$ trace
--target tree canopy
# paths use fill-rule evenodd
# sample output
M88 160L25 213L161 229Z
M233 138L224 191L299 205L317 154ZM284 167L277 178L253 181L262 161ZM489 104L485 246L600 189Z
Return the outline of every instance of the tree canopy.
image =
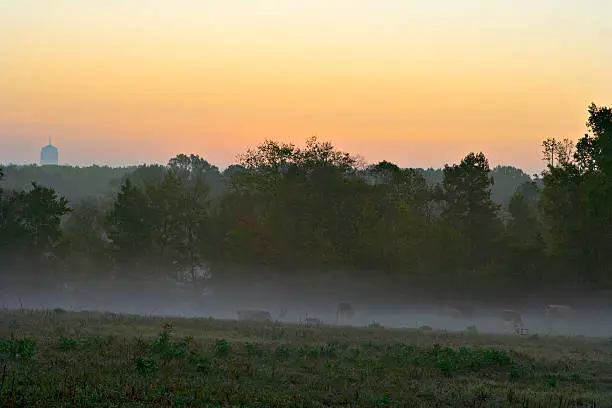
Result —
M483 152L470 152L459 162L437 170L405 168L384 160L364 167L359 158L312 137L302 146L268 140L238 156L237 163L222 171L198 155L181 153L163 165L146 165L125 169L96 168L82 171L78 185L92 184L81 194L68 185L78 170L56 168L46 181L59 187L41 184L47 168L9 166L0 172L0 254L8 265L37 262L79 274L111 275L133 279L160 277L201 282L203 270L213 270L213 279L257 279L251 273L253 266L272 276L310 276L315 273L330 276L348 271L394 282L391 289L401 292L408 284L465 291L517 292L555 287L590 288L612 288L612 129L612 109L592 104L588 108L587 133L575 143L549 138L542 141L542 156L547 167L540 177L531 178L519 169L503 165L492 169ZM16 189L23 177L32 177L31 184Z

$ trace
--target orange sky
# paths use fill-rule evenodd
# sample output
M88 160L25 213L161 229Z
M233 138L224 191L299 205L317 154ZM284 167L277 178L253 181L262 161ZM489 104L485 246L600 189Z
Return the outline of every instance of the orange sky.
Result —
M437 166L460 160L467 152L483 150L493 164L512 164L531 172L541 169L539 142L545 137L576 138L583 134L588 103L612 104L612 23L604 16L612 14L612 2L601 0L539 0L535 6L528 0L433 0L429 1L337 0L220 0L108 0L103 2L68 0L0 0L0 162L37 162L40 147L50 134L60 150L60 161L71 164L125 164L165 161L177 152L197 153L224 168L237 154L267 138L301 143L313 133L345 150L362 155L370 162L387 159L405 166Z

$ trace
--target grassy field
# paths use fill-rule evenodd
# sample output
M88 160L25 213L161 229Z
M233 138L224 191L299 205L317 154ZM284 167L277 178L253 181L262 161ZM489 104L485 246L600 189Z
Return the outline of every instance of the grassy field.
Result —
M335 327L309 328L283 324L263 325L204 319L162 318L85 312L5 310L0 312L0 403L5 407L384 407L609 407L612 401L612 342L605 340L551 338L534 336L497 336L474 333L450 333L427 330Z

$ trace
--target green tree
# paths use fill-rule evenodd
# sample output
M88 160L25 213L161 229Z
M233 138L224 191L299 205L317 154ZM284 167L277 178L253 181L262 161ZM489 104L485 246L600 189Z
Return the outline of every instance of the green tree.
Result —
M112 208L109 213L110 232L109 237L112 243L116 260L122 264L138 264L144 262L151 251L153 235L152 215L147 198L142 188L133 184L129 177L122 184Z
M431 198L431 192L424 177L418 170L410 168L402 169L396 165L386 161L382 161L375 165L369 167L368 172L373 177L376 184L385 186L388 191L389 197L393 202L409 205L416 211L422 214L426 214L429 208L428 203Z
M530 181L522 184L517 190L509 202L508 209L510 216L506 226L506 246L505 253L500 257L504 266L506 277L505 281L509 284L513 284L517 290L533 289L537 286L545 284L550 278L545 272L544 244L541 225L537 210L538 201L540 197L540 191L535 181Z
M107 214L108 201L94 196L81 200L73 205L73 210L63 225L64 239L70 251L70 255L66 262L70 269L74 272L73 277L79 279L85 279L110 270L112 266L111 247L107 234L109 228Z
M112 222L111 237L116 253L117 260L129 267L137 264L159 275L172 274L176 278L183 279L183 273L187 270L191 271L191 279L195 282L195 272L204 264L207 247L207 228L209 204L209 189L205 172L217 170L197 156L180 155L170 160L168 167L156 166L141 166L135 173L138 177L138 184L133 184L131 178L127 178L121 186L110 215Z
M157 185L163 182L165 176L168 170L166 166L155 164L153 165L141 165L137 167L131 172L123 177L122 182L123 184L128 178L132 184L144 189L149 185Z
M593 159L597 168L603 173L609 177L612 173L612 108L606 107L599 107L595 104L591 104L588 109L589 117L587 123L587 127L593 132L593 139L590 145L586 142L585 150Z
M42 252L47 251L56 246L62 234L60 227L60 223L63 216L69 213L71 210L68 206L68 202L65 197L60 197L55 190L32 183L32 189L28 192L23 194L22 209L20 216L24 228L31 240L31 243L36 250Z
M507 228L511 236L518 241L527 244L539 243L541 239L541 234L537 212L537 205L539 197L539 189L534 181L530 181L522 184L513 195L508 206L508 210L511 216Z
M366 178L372 183L375 191L379 191L376 206L376 213L370 218L372 223L379 228L373 227L369 234L364 234L362 238L371 237L378 245L371 244L369 248L375 248L381 256L377 261L378 265L386 265L387 268L411 274L424 270L424 261L423 252L427 244L428 230L432 221L433 211L431 190L421 172L415 169L402 169L390 162L383 161L371 166L367 170Z
M10 212L10 210L8 198L5 194L3 189L0 184L0 255L8 252L11 241L10 231L11 219L13 216ZM4 172L2 167L0 167L0 182L4 181Z
M179 241L179 251L183 265L189 269L193 283L198 284L196 273L206 262L206 257L211 255L211 228L209 219L211 208L210 194L212 185L220 189L221 177L218 169L197 155L187 155L181 154L170 160L168 165L171 171L177 176L182 193L182 200L180 214L182 229Z
M491 255L492 244L499 237L500 229L500 222L497 216L500 207L491 201L491 187L493 183L488 162L483 153L470 153L458 165L444 166L444 177L441 191L444 204L441 216L444 221L448 223L467 239L470 244L469 255L469 268L483 267Z
M564 165L571 162L574 149L573 143L568 139L558 140L554 138L548 138L542 142L542 148L543 160L547 162L547 166Z
M241 228L248 228L254 235L255 245L249 252L260 261L275 265L293 263L312 266L316 264L339 265L346 261L348 242L354 229L349 214L358 203L349 192L352 184L361 182L355 176L355 158L346 153L338 151L329 143L312 138L307 140L305 148L301 149L292 144L277 143L269 140L239 156L242 170L234 172L232 179L232 194L240 196L250 204L251 209L241 208L242 216L235 218L241 220ZM238 232L236 224L230 236L246 243L243 232ZM228 199L224 203L240 206L239 199Z
M14 254L21 253L28 253L34 258L51 255L57 255L57 250L62 234L60 224L63 216L71 211L65 198L60 196L52 189L32 183L32 189L28 191L11 192L7 196L2 198L2 219L0 223L2 227L2 247L10 251Z
M514 193L523 185L532 181L530 176L520 169L510 166L496 166L491 172L494 183L491 187L491 199L503 209L507 209Z
M161 183L155 184L148 184L145 188L145 199L148 205L149 213L148 223L151 234L150 240L153 252L150 259L155 259L155 269L161 274L184 267L188 262L185 258L183 248L185 244L183 225L184 213L186 209L185 202L185 191L178 175L173 171L167 171Z
M552 256L556 258L567 278L578 284L599 284L612 281L610 264L612 260L609 249L612 244L612 184L611 180L612 172L612 109L605 107L601 107L591 104L588 110L589 118L586 124L592 135L587 134L577 142L573 159L555 164L549 163L547 170L543 174L543 187L539 204L541 217L543 221L547 247Z

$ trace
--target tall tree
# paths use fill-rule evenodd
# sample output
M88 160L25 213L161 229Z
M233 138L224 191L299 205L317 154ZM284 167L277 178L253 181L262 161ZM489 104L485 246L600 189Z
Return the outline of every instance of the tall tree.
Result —
M370 219L373 224L372 231L360 238L371 237L378 245L371 244L370 248L376 249L381 256L377 261L379 265L384 265L388 268L406 273L416 273L423 270L423 255L433 214L432 197L431 190L421 172L415 169L402 169L394 163L383 161L368 167L365 177L372 184L372 188L379 191L376 202L371 208L376 211Z
M109 220L111 225L109 237L113 244L116 259L122 264L135 264L142 263L150 253L153 236L152 213L146 196L142 188L133 184L130 178L126 178L122 184L112 208L109 213Z
M10 229L11 219L14 216L10 212L8 197L5 197L4 190L0 184L0 254L2 254L9 251L9 245L11 241ZM0 167L0 182L4 181L4 172L2 167Z
M595 104L591 104L588 109L589 117L587 123L587 127L592 131L594 138L593 144L595 145L593 151L589 152L592 154L597 166L605 175L612 176L612 108L608 107L599 107Z
M23 227L30 237L33 247L38 251L42 252L47 251L56 246L62 234L60 227L60 223L63 216L69 213L71 210L65 197L60 197L55 190L32 183L32 189L28 192L23 194L22 209L20 216Z
M444 166L444 177L442 185L442 195L445 205L442 211L442 218L467 238L470 244L470 268L481 266L490 256L489 252L493 247L489 244L498 237L500 226L498 215L499 207L491 199L491 187L494 181L490 175L490 168L487 160L483 153L469 153L458 165Z
M539 197L539 189L534 181L530 181L522 184L513 195L508 206L508 210L512 218L508 221L508 229L511 236L518 241L528 245L541 241L541 232L539 226L539 221L537 215L537 205Z
M563 165L567 164L571 162L574 150L574 144L568 139L558 140L554 138L548 138L542 142L542 148L543 160L546 161L548 166Z
M32 183L32 189L28 191L14 191L0 197L0 251L4 250L8 256L28 255L31 261L57 255L62 234L60 224L63 216L71 211L65 198L58 195L55 190Z
M506 226L506 247L501 259L505 274L505 282L514 285L516 289L523 290L540 286L551 278L546 272L544 261L544 244L541 225L537 210L537 205L539 198L539 189L535 181L530 181L522 184L513 195L508 205L509 219Z
M189 269L192 282L197 286L200 282L196 273L205 263L206 256L211 254L211 236L209 214L211 205L210 194L212 185L218 184L216 188L220 188L221 178L219 170L197 155L189 155L182 154L171 159L168 164L170 171L176 173L182 192L182 208L180 213L181 227L180 251L183 264Z
M546 232L547 246L552 255L557 257L564 267L565 273L571 274L578 283L600 284L605 281L612 281L612 260L609 249L612 244L612 159L612 109L605 107L601 107L591 104L588 109L589 118L586 124L592 135L587 134L577 142L573 159L557 166L550 164L543 174L543 188L539 205Z
M105 209L106 201L93 197L82 200L74 205L72 212L64 225L64 230L69 236L73 249L86 256L95 260L99 260L103 255L103 248L107 242L107 221L105 215Z
M258 232L257 246L260 260L266 259L269 263L278 264L295 263L297 258L304 264L323 262L331 265L340 263L346 253L351 227L347 225L350 220L346 215L354 206L355 201L347 190L354 181L356 159L348 154L337 150L329 143L312 138L307 140L305 148L301 149L292 144L277 143L269 140L240 156L240 164L244 170L236 173L232 180L234 193L249 199L252 207L249 228Z

